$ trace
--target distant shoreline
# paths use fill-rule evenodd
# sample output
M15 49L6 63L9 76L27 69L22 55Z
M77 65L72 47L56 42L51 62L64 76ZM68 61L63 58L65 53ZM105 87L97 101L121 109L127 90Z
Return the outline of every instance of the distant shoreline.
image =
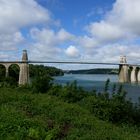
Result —
M115 69L114 67L114 69L110 68L99 68L95 69L91 69L77 70L67 70L63 71L64 73L69 74L118 74L119 73L119 69Z

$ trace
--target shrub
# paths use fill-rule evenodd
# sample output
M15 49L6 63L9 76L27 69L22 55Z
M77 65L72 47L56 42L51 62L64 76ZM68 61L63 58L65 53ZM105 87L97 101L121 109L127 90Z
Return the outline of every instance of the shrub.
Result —
M61 98L65 100L63 101L70 102L77 102L84 98L84 97L88 96L87 92L82 89L81 87L77 86L77 81L75 81L73 82L69 84L69 83L65 86L63 87L61 92L60 95Z
M52 82L51 81L53 80L50 76L46 75L41 75L43 76L39 76L35 78L32 82L32 89L33 93L44 93L48 91L52 85Z
M1 83L1 87L17 87L18 83L15 78L11 77L7 77L6 79L5 77Z

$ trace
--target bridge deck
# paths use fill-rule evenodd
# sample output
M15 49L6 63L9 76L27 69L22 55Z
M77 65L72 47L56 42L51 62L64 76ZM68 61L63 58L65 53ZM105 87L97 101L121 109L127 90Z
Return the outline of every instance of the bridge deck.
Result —
M25 63L36 64L40 64L38 63L43 64L44 63L45 65L45 63L60 64L87 64L102 65L125 65L122 63L112 63L106 62L108 63L98 62L91 62L77 61L34 61L30 60L28 61L0 61L0 64L9 63L14 63L12 64L19 63ZM131 66L140 66L140 64L131 64L127 63L126 65Z
M120 65L117 63L109 63L95 62L89 62L75 61L29 61L29 63L53 63L58 64L56 63L63 64L95 64L100 65L98 64L105 65Z

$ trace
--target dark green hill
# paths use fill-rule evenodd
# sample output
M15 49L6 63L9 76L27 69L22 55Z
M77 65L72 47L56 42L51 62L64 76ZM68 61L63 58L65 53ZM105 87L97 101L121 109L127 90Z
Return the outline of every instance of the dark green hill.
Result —
M104 68L100 68L96 69L92 69L80 70L75 70L65 71L65 73L67 73L70 74L68 73L75 74L118 74L118 69L114 69Z
M62 70L55 67L46 66L42 65L34 65L30 64L29 67L30 77L32 77L42 75L47 74L51 76L59 76L64 74Z

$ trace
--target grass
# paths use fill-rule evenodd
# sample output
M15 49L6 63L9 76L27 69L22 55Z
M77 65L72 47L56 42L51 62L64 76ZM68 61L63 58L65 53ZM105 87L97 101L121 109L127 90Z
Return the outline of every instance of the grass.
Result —
M125 125L117 126L108 122L100 120L83 107L77 104L73 103L67 103L60 99L60 98L45 94L32 94L27 90L23 90L7 88L0 88L0 139L3 140L62 140L119 140L140 140L140 133L138 129L134 127L130 127Z

